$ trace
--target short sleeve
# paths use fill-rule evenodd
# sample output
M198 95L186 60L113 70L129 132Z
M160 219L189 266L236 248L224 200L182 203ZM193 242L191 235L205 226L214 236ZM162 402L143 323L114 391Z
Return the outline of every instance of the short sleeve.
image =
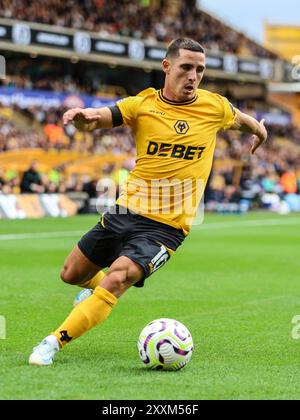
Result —
M220 130L225 130L230 129L230 128L234 123L237 114L236 110L232 104L228 101L228 99L220 95L215 95L218 97L219 101L222 105L222 117L221 123Z
M225 98L223 98L224 104L224 118L222 123L223 127L222 126L223 130L231 129L229 128L233 125L236 118L237 113L236 110L232 104Z
M141 100L142 99L137 96L133 96L135 97L128 97L117 102L116 104L120 110L120 111L122 115L124 124L133 127L135 126L136 118L137 120L138 111Z

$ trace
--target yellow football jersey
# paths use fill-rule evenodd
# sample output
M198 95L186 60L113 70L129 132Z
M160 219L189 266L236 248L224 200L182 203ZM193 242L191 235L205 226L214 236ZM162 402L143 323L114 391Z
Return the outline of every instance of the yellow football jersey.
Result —
M133 211L151 219L161 222L182 230L186 236L189 232L211 170L216 142L216 135L218 131L230 128L234 123L236 111L226 98L198 88L195 98L186 102L177 103L164 98L162 91L149 88L136 96L123 99L117 103L122 115L124 124L130 126L135 134L137 155L136 160L136 166L127 179L117 203Z

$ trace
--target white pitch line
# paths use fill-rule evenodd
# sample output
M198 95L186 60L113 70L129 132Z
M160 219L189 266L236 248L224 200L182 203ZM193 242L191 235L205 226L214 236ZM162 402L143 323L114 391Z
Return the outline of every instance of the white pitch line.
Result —
M60 231L62 232L56 231L58 232L41 232L37 233L15 234L8 234L0 235L0 241L14 240L25 239L42 239L55 238L72 237L81 236L85 233L82 231Z
M297 225L300 224L300 218L297 217L289 219L280 219L262 220L264 219L258 220L239 221L231 222L221 222L211 223L199 225L195 224L194 228L199 227L202 229L216 229L220 228L243 227L257 227L261 226L265 227L272 226Z
M266 227L273 226L296 225L300 224L300 218L297 217L289 219L284 219L260 220L237 221L233 222L220 222L203 224L194 226L194 230L198 228L204 230L224 228L241 227L260 227L258 226ZM53 232L40 232L36 233L14 234L6 234L0 235L0 241L14 240L31 239L44 239L74 237L81 237L84 233L84 231L57 231Z

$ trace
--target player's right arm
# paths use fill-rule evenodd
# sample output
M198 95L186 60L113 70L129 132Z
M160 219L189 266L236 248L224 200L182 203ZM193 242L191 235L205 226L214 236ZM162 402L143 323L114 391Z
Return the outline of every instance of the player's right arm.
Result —
M78 130L85 131L92 131L96 129L117 127L123 125L128 125L133 128L137 119L138 112L140 104L143 99L141 96L135 96L131 97L128 97L117 102L114 106L98 108L73 108L64 113L63 120L64 126L72 122Z
M107 128L112 128L116 125L114 123L115 115L114 117L115 108L104 107L102 108L84 108L86 109L79 108L75 108L71 109L64 113L63 117L63 121L64 125L68 124L73 123L75 127L79 130L84 131L92 131L96 129Z

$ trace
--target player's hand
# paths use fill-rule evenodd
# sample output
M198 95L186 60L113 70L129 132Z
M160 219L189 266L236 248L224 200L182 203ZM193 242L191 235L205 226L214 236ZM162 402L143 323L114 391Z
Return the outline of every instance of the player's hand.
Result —
M63 124L66 125L70 123L73 123L77 129L87 129L89 124L98 122L101 118L101 117L98 110L97 109L89 108L84 109L80 108L73 108L64 113L63 118Z
M253 145L251 149L251 154L254 154L256 151L267 139L268 134L264 124L265 123L265 119L262 119L259 124L260 126L259 134L253 135Z

